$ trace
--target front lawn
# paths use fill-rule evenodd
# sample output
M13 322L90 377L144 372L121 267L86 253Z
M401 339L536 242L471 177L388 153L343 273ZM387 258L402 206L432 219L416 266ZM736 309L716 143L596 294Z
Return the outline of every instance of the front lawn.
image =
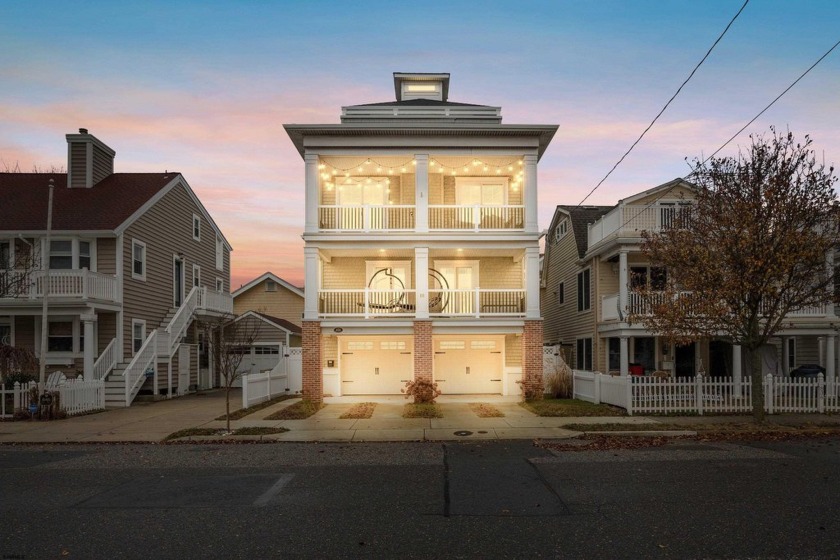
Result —
M230 420L238 420L246 416L269 407L277 403L294 398L299 398L299 395L288 395L284 394L247 408L242 408L231 412L230 416ZM226 415L224 413L215 420L222 421L226 420Z
M429 403L409 403L404 405L403 418L442 418L443 416L441 409L437 404Z
M541 417L581 417L604 416L625 416L626 412L622 409L603 404L595 404L576 399L547 399L527 401L518 404L524 408Z
M307 400L303 400L280 410L265 418L267 420L299 420L308 418L313 415L326 405L323 403L317 403Z

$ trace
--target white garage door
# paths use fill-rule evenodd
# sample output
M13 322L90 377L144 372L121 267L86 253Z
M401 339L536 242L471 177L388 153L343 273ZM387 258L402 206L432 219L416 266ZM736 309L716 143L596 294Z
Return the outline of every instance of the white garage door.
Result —
M272 370L278 363L282 355L283 346L276 344L254 344L245 355L244 355L237 371L247 374ZM241 387L241 376L233 382L233 387Z
M434 378L444 394L501 394L502 390L504 336L477 336L451 336L434 338Z
M399 394L407 381L413 378L413 337L372 336L374 337L340 337L339 342L342 395L369 395Z

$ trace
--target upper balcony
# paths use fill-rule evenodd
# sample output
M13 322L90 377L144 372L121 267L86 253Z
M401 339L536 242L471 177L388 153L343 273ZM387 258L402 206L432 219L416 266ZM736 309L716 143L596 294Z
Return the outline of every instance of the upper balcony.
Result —
M679 201L681 202L659 202L652 204L621 204L593 223L588 225L588 245L590 249L607 240L621 238L640 238L643 231L656 232L660 231L664 228L672 227L679 216L690 208L691 202Z
M17 304L43 301L45 292L51 300L65 300L82 302L95 301L110 303L120 303L119 283L115 276L92 272L86 269L79 270L52 270L48 272L42 270L28 271L13 270L0 272L0 301Z
M307 233L432 232L536 232L536 157L521 155L456 156L450 155L406 155L379 156L321 156L308 163L318 178L307 172ZM528 198L527 189L532 175L534 194Z

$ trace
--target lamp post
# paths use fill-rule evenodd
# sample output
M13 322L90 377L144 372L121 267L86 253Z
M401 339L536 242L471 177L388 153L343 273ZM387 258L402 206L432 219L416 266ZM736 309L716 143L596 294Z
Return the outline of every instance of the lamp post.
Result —
M49 183L46 236L45 249L41 254L42 262L44 267L43 286L43 297L41 327L40 364L40 383L44 384L46 380L46 359L48 340L48 300L50 284L49 279L50 274L49 259L52 216L52 211L54 187L54 180L50 178Z

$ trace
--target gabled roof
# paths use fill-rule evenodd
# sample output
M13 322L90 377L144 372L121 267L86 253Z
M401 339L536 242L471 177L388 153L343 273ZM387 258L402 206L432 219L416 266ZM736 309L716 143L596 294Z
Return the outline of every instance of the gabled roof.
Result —
M284 330L292 334L302 334L302 329L301 328L287 320L254 311L247 311L237 317L234 321L238 321L246 317L253 317L279 329Z
M594 223L602 216L614 208L616 206L576 206L558 205L557 209L563 211L568 214L571 222L579 257L583 258L588 248L588 224Z
M678 186L683 186L689 189L696 190L698 187L682 178L676 178L668 182L635 194L619 201L618 204L631 204L638 200L660 192L670 190Z
M256 286L267 279L271 279L278 284L290 291L298 295L302 298L304 297L304 290L289 283L278 276L270 272L266 272L260 276L250 281L236 290L231 294L234 298L248 290Z
M0 173L0 196L3 202L0 206L0 231L46 231L49 185L50 179L54 181L52 229L56 231L78 231L115 230L145 204L170 184L179 174L174 172L164 173L116 173L107 177L91 188L67 188L67 173Z

